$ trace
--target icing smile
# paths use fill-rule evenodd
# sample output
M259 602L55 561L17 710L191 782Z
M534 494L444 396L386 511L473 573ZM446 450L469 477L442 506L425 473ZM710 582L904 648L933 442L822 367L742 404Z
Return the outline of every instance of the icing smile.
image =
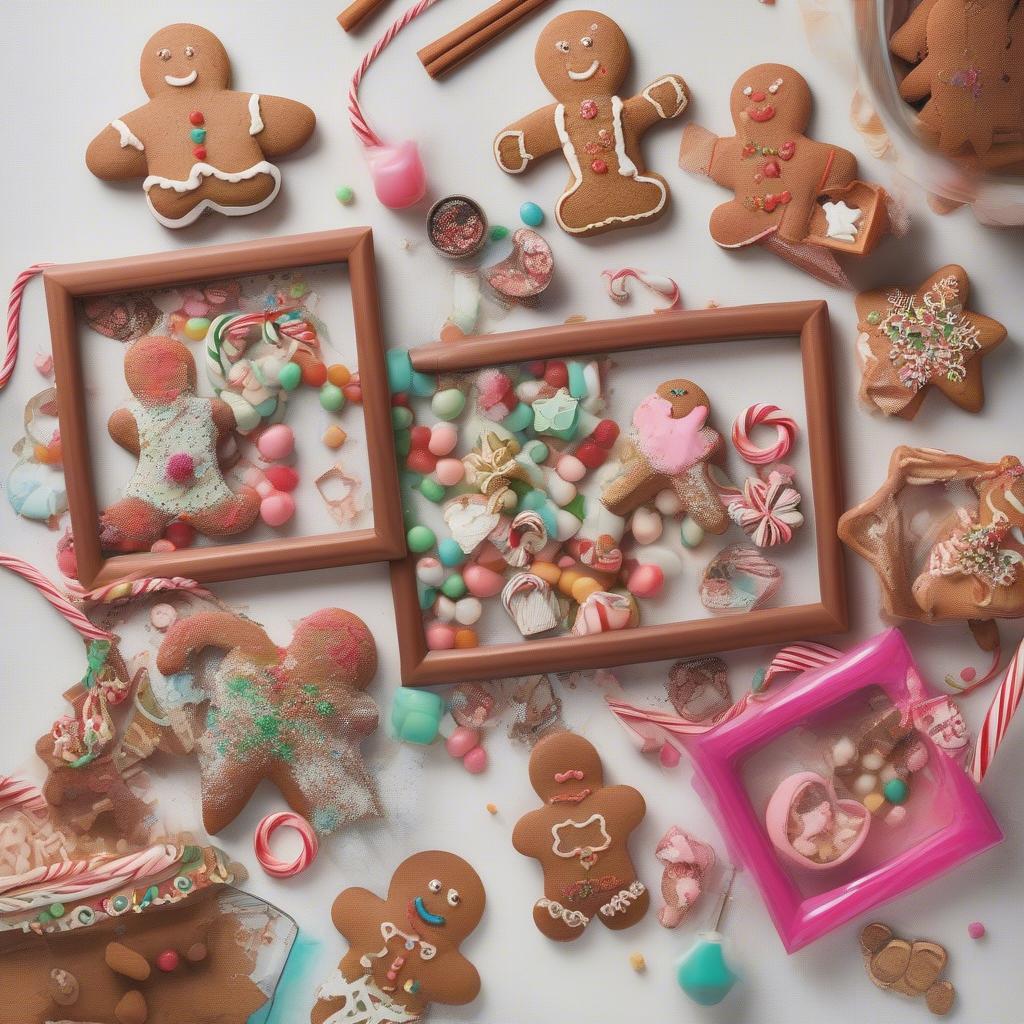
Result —
M776 111L772 105L769 104L762 107L754 107L748 108L747 113L750 119L758 123L764 123L771 120L775 115Z
M177 87L187 86L195 82L198 76L198 71L194 68L188 75L181 77L177 77L169 75L165 76L164 80L169 85Z
M571 80L578 81L584 81L590 79L598 70L600 66L599 61L594 60L588 69L581 72L572 70L571 68L567 69L568 76Z
M420 920L429 925L437 927L445 925L446 920L444 916L431 913L425 906L422 897L417 896L412 902L410 909L415 911Z

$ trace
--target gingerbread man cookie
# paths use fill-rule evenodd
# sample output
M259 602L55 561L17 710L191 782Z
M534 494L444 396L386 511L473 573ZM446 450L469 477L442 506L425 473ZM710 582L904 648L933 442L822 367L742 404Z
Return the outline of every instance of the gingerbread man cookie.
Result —
M151 212L164 227L179 228L193 223L207 208L232 217L257 212L271 203L279 191L282 176L270 159L295 151L309 139L315 124L315 114L302 103L279 97L230 90L230 62L221 41L204 27L177 23L159 30L146 44L140 60L141 79L150 102L110 122L90 144L85 163L97 177L115 181L144 177L143 186Z
M226 826L240 813L263 778L273 781L294 811L306 817L318 832L329 833L344 824L382 814L376 789L359 752L359 743L378 727L378 707L363 691L376 673L377 657L374 640L362 619L342 609L326 608L299 621L287 648L278 648L259 624L227 612L203 613L179 620L168 630L158 652L157 667L168 678L185 670L191 658L209 647L227 652L201 696L207 705L204 730L197 743L202 782L204 826L212 836Z
M313 1024L400 1024L420 1020L431 1001L459 1006L473 1001L481 989L478 971L458 948L481 921L486 894L478 874L466 861L451 853L427 850L410 856L395 869L385 900L362 888L348 888L334 900L332 922L349 943L349 949L332 976L319 986L310 1019Z
M856 181L857 163L852 153L831 144L818 142L804 134L811 117L812 97L805 79L792 68L779 64L762 64L745 71L732 87L730 107L737 135L720 139L700 126L690 125L684 130L680 152L680 167L707 176L735 193L735 198L715 208L710 221L711 236L723 248L738 248L761 242L793 246L809 243L862 254L872 247L886 226L884 192Z
M707 424L711 406L706 393L690 380L676 379L665 382L638 406L633 415L633 434L622 461L622 471L608 483L601 496L602 503L615 515L625 517L666 489L674 491L682 503L682 509L707 532L721 534L728 528L730 521L716 486L710 477L708 464L721 458L725 449L721 436Z
M540 862L544 875L544 897L534 905L534 922L544 935L558 941L574 941L595 916L607 927L618 930L634 926L646 914L650 899L647 888L638 878L627 847L628 836L642 822L647 807L641 793L629 786L604 786L602 761L593 745L580 736L566 732L548 736L535 746L529 761L530 781L545 805L519 819L512 834L515 850Z
M101 544L106 551L147 551L173 519L185 519L199 532L209 536L224 536L242 532L253 524L259 512L260 496L248 485L233 494L223 479L217 449L234 428L235 418L229 406L221 400L196 396L196 366L190 351L178 341L164 337L141 338L125 355L125 377L135 401L111 414L107 429L114 441L138 458L137 470L125 490L124 497L101 514Z
M663 214L668 207L669 191L664 178L646 169L639 146L643 134L658 121L678 117L688 105L687 85L679 75L662 76L633 97L622 99L618 94L630 67L630 47L619 25L603 14L585 10L560 14L543 29L534 54L538 74L556 101L509 125L495 138L494 151L500 169L513 174L523 173L534 160L561 149L570 169L570 181L554 207L557 223L571 235L588 236L630 225L652 222Z

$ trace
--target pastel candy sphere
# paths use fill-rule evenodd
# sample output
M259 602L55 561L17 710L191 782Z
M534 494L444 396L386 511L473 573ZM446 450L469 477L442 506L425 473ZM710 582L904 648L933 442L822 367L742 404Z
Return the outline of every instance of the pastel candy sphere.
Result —
M496 595L501 592L505 584L504 577L482 565L472 564L466 566L462 573L463 579L470 594L477 598L485 599Z
M479 745L480 736L476 730L461 726L455 729L445 744L447 752L453 757L462 758L472 750Z
M483 610L481 602L476 597L463 597L455 603L454 613L455 621L462 625L470 626L475 624L481 618Z
M301 368L298 363L291 362L282 367L279 373L278 378L280 386L286 391L290 392L295 390L301 382L302 376Z
M453 486L461 482L465 473L465 467L461 459L443 458L436 463L434 471L437 481L445 486Z
M654 501L655 507L663 516L675 516L681 511L682 507L681 500L675 492L669 489L666 489L659 492L656 496Z
M210 320L204 317L191 317L186 322L184 329L186 336L193 340L201 340L205 338L210 326Z
M520 208L520 217L523 223L531 227L538 227L544 222L544 212L538 204L531 202L524 202Z
M452 421L458 418L462 413L466 404L466 397L461 390L454 388L449 388L436 393L431 400L431 410L440 420Z
M395 696L391 713L391 724L396 736L401 740L424 745L432 743L436 739L445 707L443 699L437 694L431 691L407 688L399 688Z
M279 460L287 457L294 451L294 433L291 427L284 424L275 424L263 432L257 441L257 449L263 457L269 460Z
M191 480L195 471L195 464L193 456L187 452L179 452L171 455L167 460L165 468L165 474L168 480L180 484Z
M645 564L637 566L630 575L627 584L627 588L632 595L642 598L652 597L659 593L664 585L665 575L659 566Z
M448 650L455 647L455 630L449 625L442 623L434 623L426 629L426 642L429 650Z
M438 559L431 557L426 557L418 560L416 566L416 576L420 582L428 586L439 587L444 580L446 574L443 567Z
M416 525L407 531L407 542L409 549L415 553L422 553L427 551L434 547L436 540L434 532L426 526Z
M559 460L556 469L557 474L564 480L569 482L576 483L580 481L586 476L587 470L586 466L578 459L574 456L570 455L563 455Z
M467 592L467 588L462 576L457 573L454 573L446 578L441 588L443 594L456 601L465 596Z
M661 516L655 511L641 507L634 512L630 524L632 534L637 543L641 545L651 544L660 538L663 528L663 522Z
M439 481L429 478L424 478L419 485L419 489L422 496L435 504L439 503L444 499L446 492L444 485Z
M439 621L445 623L451 623L455 618L456 607L455 602L445 595L441 594L436 597L433 607L433 612Z
M470 628L457 629L454 640L454 646L458 649L466 649L478 647L478 638L476 632Z
M467 753L463 759L463 764L467 771L473 774L479 774L486 770L488 763L488 757L484 748L479 745Z
M264 498L260 506L260 517L268 525L274 527L282 526L291 519L295 511L295 503L290 494L278 491Z
M448 423L442 423L434 426L431 430L428 448L431 453L440 457L447 455L455 448L458 440L458 431Z
M345 404L346 400L343 390L339 387L330 383L325 383L320 390L319 400L322 407L327 411L337 412L341 410Z
M460 565L465 561L467 557L458 543L453 538L443 538L438 545L438 554L442 565L450 567Z
M701 526L688 516L683 519L680 529L680 535L682 544L688 548L694 548L700 545L703 541L705 536L705 532Z
M287 492L294 491L299 482L299 475L295 469L289 466L270 466L265 471L265 475L276 490Z

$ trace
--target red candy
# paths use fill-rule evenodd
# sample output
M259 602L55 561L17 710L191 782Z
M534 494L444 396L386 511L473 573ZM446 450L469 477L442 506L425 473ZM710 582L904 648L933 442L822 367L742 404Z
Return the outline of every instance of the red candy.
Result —
M198 111L192 111L189 116L190 123L196 126L201 126L204 122L204 116L202 112Z
M175 950L167 949L156 956L156 965L161 971L169 973L175 970L180 965L180 959L179 955Z
M437 456L424 449L414 448L409 451L406 461L407 468L413 472L425 475L432 473L436 467L437 461Z
M195 538L195 531L188 523L181 521L174 521L167 526L164 532L164 537L173 544L176 549L184 548L191 546Z
M205 146L198 146L194 148L193 153L194 156L197 160L202 161L206 159L207 153Z
M534 360L526 363L524 366L525 371L535 378L541 378L545 375L546 361L542 360Z
M589 439L601 448L607 450L613 446L619 435L620 431L618 424L614 421L609 419L604 419L594 429Z
M313 387L320 387L327 381L327 368L325 364L316 360L302 368L302 379L304 384Z
M607 451L601 448L596 444L589 440L581 444L575 453L576 458L588 469L595 469L601 466L606 460L608 456Z
M591 168L595 174L603 174L607 173L608 169L607 163L603 160L599 159L594 159L591 165Z
M557 360L548 361L544 374L544 379L546 383L555 388L562 388L568 386L568 371L564 362Z
M432 432L430 427L423 425L413 426L410 432L410 443L412 449L426 450L429 446Z
M296 488L299 482L299 474L294 468L287 466L271 466L264 470L264 475L276 489L285 492L291 492Z

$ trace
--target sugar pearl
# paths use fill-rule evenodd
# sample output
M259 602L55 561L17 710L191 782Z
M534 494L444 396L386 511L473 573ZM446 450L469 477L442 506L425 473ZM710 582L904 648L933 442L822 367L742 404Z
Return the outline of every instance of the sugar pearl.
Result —
M465 567L462 574L465 583L470 594L478 598L488 598L499 594L505 585L504 577L482 565L470 564Z
M439 621L445 623L451 623L455 618L455 602L444 595L438 595L433 608L433 612Z
M276 491L263 499L260 506L260 516L267 525L274 527L282 526L291 519L295 511L295 502L291 495L280 491Z
M445 746L448 753L454 758L462 758L472 750L479 745L480 735L476 730L461 726L456 729L446 741Z
M983 923L976 921L970 923L968 926L968 933L971 938L977 940L983 938L986 934L986 929Z
M856 746L851 738L847 737L843 737L835 743L832 749L832 761L837 767L842 767L850 763L856 755Z
M488 763L488 757L484 748L479 745L466 754L463 760L463 764L467 771L473 774L479 774L486 770Z
M456 602L455 607L455 620L462 625L470 626L475 624L481 618L483 610L481 602L476 597L464 597Z
M158 630L165 631L177 620L177 610L171 605L163 603L155 605L151 610L150 617L151 624Z
M879 771L885 763L885 757L880 753L876 751L865 754L861 760L861 764L864 769L873 772Z
M705 532L701 526L688 516L684 518L680 528L680 538L683 545L688 548L694 548L700 545L703 541L705 536Z
M862 796L869 794L874 790L877 783L876 775L864 773L857 777L853 786L855 793Z
M641 507L634 512L630 522L630 530L637 543L641 545L648 545L659 539L663 530L663 522L661 516L655 511Z
M559 477L566 481L573 483L579 482L586 476L587 470L583 463L573 455L563 455L559 460L557 464L556 471Z
M449 625L442 623L434 623L427 628L426 633L427 646L429 650L445 650L452 649L455 645L455 630Z

